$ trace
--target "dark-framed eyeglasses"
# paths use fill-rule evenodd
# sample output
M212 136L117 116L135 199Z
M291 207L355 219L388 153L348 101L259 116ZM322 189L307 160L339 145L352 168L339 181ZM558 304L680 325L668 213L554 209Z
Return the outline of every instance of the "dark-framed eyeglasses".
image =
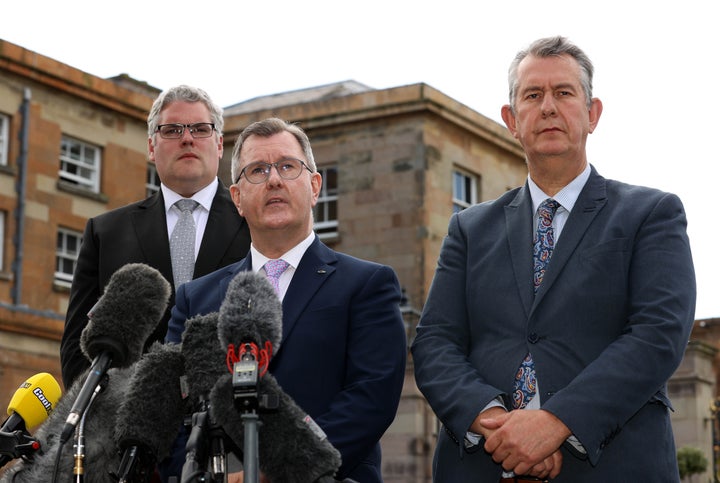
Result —
M170 124L164 124L158 125L155 131L159 133L162 138L167 139L180 139L184 134L185 129L187 129L193 138L207 138L211 136L215 130L215 125L212 123L199 123L187 124L174 123Z
M280 177L285 180L293 180L298 178L303 171L304 168L311 172L310 168L301 160L293 158L284 158L274 163L256 162L248 164L243 168L235 181L236 184L243 175L247 181L253 184L260 184L266 182L270 176L272 167L275 167Z

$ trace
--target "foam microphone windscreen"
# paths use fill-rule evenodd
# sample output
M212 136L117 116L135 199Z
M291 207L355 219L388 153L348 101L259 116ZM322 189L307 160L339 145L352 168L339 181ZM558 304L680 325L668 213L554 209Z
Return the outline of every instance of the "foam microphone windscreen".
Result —
M219 310L218 333L223 348L227 348L228 344L254 343L262 350L266 341L270 341L274 354L279 348L282 336L282 307L279 299L266 277L250 271L242 271L236 275L230 283L224 300Z
M328 440L324 433L308 415L282 389L272 375L268 373L261 378L258 387L259 397L272 399L274 395L278 400L277 410L260 411L258 454L260 470L270 481L288 483L307 483L319 481L332 481L341 464L341 455ZM235 408L231 374L225 374L217 381L211 393L211 413L236 445L242 447L244 439L244 429L240 411Z
M181 388L181 378L184 373L184 359L179 345L165 345L156 342L135 366L135 370L129 382L126 395L117 412L115 431L115 439L121 451L136 445L141 449L149 450L155 461L159 461L169 455L172 444L178 434L186 411L186 407Z
M146 340L156 327L166 310L171 290L169 284L158 270L141 263L125 264L112 275L102 297L91 310L89 322L81 334L80 344L82 352L92 361L97 356L103 353L110 353L112 359L111 367L126 367L139 360Z
M226 362L226 349L222 348L218 336L218 313L214 312L209 314L192 317L186 321L181 345L185 363L185 373L187 377L189 397L192 402L209 398L210 392L216 381L221 375L229 373Z

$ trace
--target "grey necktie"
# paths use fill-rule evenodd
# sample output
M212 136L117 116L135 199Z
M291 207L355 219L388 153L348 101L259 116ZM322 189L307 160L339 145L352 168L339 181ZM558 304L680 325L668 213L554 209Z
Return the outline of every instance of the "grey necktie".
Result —
M189 199L180 199L172 206L181 213L172 233L170 240L170 245L171 257L175 289L177 289L181 284L191 280L194 272L196 227L193 216L193 212L199 204L195 200Z

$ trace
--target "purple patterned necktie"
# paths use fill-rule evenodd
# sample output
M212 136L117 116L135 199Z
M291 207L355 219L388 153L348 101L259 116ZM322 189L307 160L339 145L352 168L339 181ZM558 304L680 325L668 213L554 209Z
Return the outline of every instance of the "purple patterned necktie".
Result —
M287 262L281 259L277 259L275 260L269 260L265 263L264 268L266 272L267 277L274 289L278 296L280 295L279 280L280 277L290 265Z
M555 240L552 225L553 218L559 206L559 202L549 198L542 202L538 209L538 224L533 243L534 272L533 279L534 290L536 293L542 281L553 251ZM536 378L533 359L529 352L521 363L516 375L513 396L513 405L515 409L524 409L536 393Z

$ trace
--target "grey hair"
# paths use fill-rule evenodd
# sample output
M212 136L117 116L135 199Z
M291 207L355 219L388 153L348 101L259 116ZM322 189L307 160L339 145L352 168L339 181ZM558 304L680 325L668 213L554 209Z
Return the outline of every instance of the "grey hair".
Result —
M254 135L265 138L284 132L288 132L296 138L305 156L308 167L312 173L317 170L309 139L305 132L296 124L290 123L278 118L268 118L263 120L252 123L242 131L237 139L232 152L231 161L231 178L233 183L237 182L240 171L240 154L244 143L249 137Z
M518 66L525 57L530 56L541 58L554 56L569 55L578 62L581 72L580 81L584 91L588 108L592 106L592 83L594 68L592 63L588 56L578 47L572 43L567 38L560 36L537 39L527 48L518 52L511 64L508 72L509 94L509 102L512 109L514 110L517 92L518 82Z
M153 137L159 123L160 112L172 102L189 102L187 103L201 102L206 106L210 114L212 123L214 124L217 135L222 136L224 124L223 113L223 109L213 101L207 93L202 89L186 85L180 85L168 89L162 92L154 102L150 110L147 121L148 127L148 136Z

